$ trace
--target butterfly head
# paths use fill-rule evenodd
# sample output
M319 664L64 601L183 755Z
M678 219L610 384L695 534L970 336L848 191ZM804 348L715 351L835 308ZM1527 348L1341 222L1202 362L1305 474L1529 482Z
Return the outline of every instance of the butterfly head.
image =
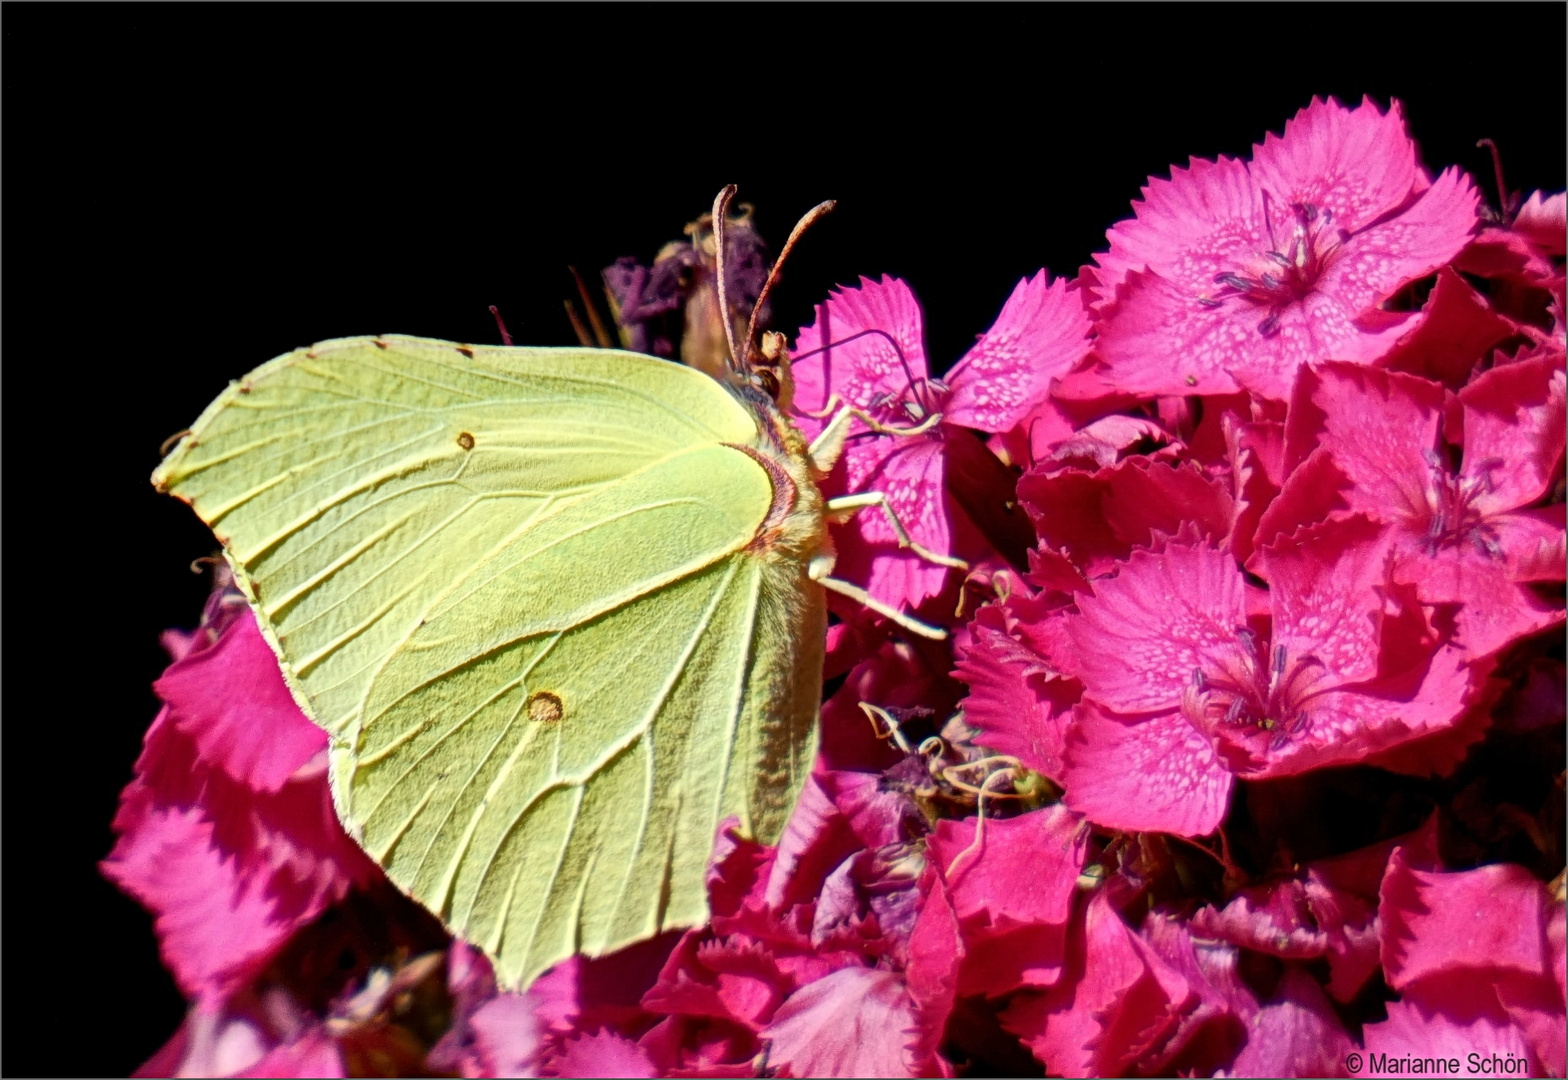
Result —
M779 332L764 332L757 347L750 349L747 362L739 377L755 391L764 394L783 412L789 412L794 397L794 382L785 336Z
M747 399L765 396L769 404L786 415L793 401L794 384L784 335L775 332L759 333L759 316L791 250L808 227L835 207L830 199L813 208L797 223L775 261L757 297L744 341L737 342L731 334L728 341L730 361L727 382ZM715 277L721 310L728 310L725 292L725 232L728 206L736 191L735 185L728 185L717 195L711 217L716 240L715 255L719 263Z

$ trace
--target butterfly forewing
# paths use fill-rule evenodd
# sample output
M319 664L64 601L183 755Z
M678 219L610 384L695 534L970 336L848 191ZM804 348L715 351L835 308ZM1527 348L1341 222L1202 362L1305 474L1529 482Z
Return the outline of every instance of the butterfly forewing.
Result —
M232 386L206 412L155 475L155 482L191 504L225 544L295 687L315 722L338 734L354 724L375 669L462 572L508 541L528 521L548 515L595 489L682 448L752 439L755 423L719 386L673 365L610 351L466 348L417 338L332 341L276 359Z

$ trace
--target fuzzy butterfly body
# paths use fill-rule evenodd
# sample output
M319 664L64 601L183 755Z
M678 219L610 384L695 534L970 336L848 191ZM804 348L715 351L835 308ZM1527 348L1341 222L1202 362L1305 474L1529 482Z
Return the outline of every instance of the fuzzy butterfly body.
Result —
M419 338L336 340L278 358L229 387L155 473L154 484L189 503L216 532L302 709L329 733L332 788L340 820L399 886L492 957L502 984L517 987L574 952L597 954L707 918L704 874L718 823L731 815L763 842L777 838L813 760L826 616L821 578L832 563L823 509L801 435L764 394L733 391L697 371L646 356L605 350L470 347Z

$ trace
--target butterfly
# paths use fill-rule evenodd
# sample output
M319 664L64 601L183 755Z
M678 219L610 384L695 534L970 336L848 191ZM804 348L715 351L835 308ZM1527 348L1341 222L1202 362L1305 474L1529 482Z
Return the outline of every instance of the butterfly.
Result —
M809 444L790 417L789 359L780 334L756 340L755 319L741 348L726 325L731 364L722 381L668 360L606 349L486 347L398 336L332 340L276 358L227 388L156 469L154 486L188 503L213 530L301 709L329 734L329 777L339 820L396 884L491 958L500 985L517 990L566 956L607 952L707 918L705 874L718 825L733 815L743 835L776 842L814 760L829 588L850 596L916 634L943 635L833 576L829 520L875 505L897 520L875 492L826 501L818 489L856 417L876 431L903 434L845 406ZM833 206L825 202L797 224L762 292L805 227ZM714 201L714 227L722 232L733 185ZM911 545L946 566L962 562Z

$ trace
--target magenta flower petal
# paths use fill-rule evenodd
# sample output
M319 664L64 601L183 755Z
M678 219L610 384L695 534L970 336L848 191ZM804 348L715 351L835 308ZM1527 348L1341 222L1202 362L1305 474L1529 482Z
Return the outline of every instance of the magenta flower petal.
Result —
M1204 935L1284 958L1298 959L1320 957L1328 951L1328 932L1317 922L1305 880L1291 879L1243 889L1219 911L1206 907L1195 913L1191 926Z
M1285 125L1282 137L1267 133L1261 146L1254 146L1252 173L1281 205L1304 204L1327 209L1344 230L1355 231L1402 206L1414 192L1428 186L1416 158L1416 146L1406 133L1401 104L1395 100L1384 114L1367 98L1355 109L1347 109L1331 98L1326 102L1316 98Z
M1225 816L1233 783L1232 771L1217 755L1210 738L1177 712L1131 723L1106 714L1087 701L1075 710L1075 723L1067 750L1065 776L1067 806L1098 824L1113 829L1162 831L1191 837L1212 832Z
M952 425L966 424L994 432L1007 432L1046 400L1051 379L1073 367L1086 351L1087 316L1066 283L1049 284L1044 272L1020 283L996 323L944 381L928 378L920 308L908 286L895 278L861 279L861 287L836 290L818 309L813 325L800 330L794 351L795 392L792 406L804 430L813 435L824 427L827 407L835 400L855 406L884 428L913 429L941 417L944 424L915 435L873 429L856 419L839 468L827 479L830 492L882 492L913 540L934 552L950 552L956 544L967 556L988 551L987 541L966 526L971 516L985 528L1005 525L986 511L1008 501L1004 493L973 492L973 510L966 515L948 504L946 441L973 438ZM833 533L838 550L837 573L889 604L914 607L941 590L947 570L899 547L897 534L881 512L866 509ZM1007 481L1007 473L991 460L989 472ZM978 464L960 452L959 466ZM975 441L972 450L990 458Z
M1088 834L1081 819L1060 804L1010 818L987 821L979 851L966 856L956 875L947 878L953 906L969 941L992 936L1026 924L1065 924L1071 911L1078 876L1088 851ZM928 852L946 876L961 852L969 850L975 839L976 819L942 820L928 840Z
M1119 1076L1129 1064L1170 1034L1191 993L1188 983L1164 962L1152 962L1101 890L1087 904L1082 933L1072 936L1068 970L1059 985L1040 993L1018 995L1000 1016L1005 1027L1019 1036L1050 1073L1065 1076Z
M1107 233L1110 251L1095 256L1096 296L1102 307L1134 270L1155 269L1179 288L1200 291L1207 289L1219 274L1232 270L1237 260L1268 242L1261 196L1244 162L1222 156L1215 162L1193 158L1187 168L1172 167L1170 180L1152 177L1142 191L1142 200L1134 204L1135 217L1120 222Z
M668 932L600 957L575 956L556 965L533 983L526 993L533 1003L534 1015L552 1034L569 1035L610 1026L620 1030L638 1030L653 1019L641 1000L655 984L669 957L677 951L684 935L675 931Z
M1258 553L1271 588L1255 597L1256 614L1271 616L1268 639L1247 623L1250 608L1238 569L1226 553L1184 539L1171 541L1160 551L1135 551L1116 577L1097 581L1095 595L1078 597L1079 614L1063 619L1068 648L1059 649L1058 667L1085 685L1065 754L1066 803L1098 824L1125 829L1161 829L1195 835L1213 828L1224 814L1232 771L1254 776L1287 775L1333 763L1364 760L1369 754L1445 729L1463 713L1474 676L1461 649L1441 645L1408 587L1393 588L1384 581L1382 529L1359 515L1297 531Z
M1364 1025L1363 1036L1368 1062L1360 1075L1369 1077L1410 1075L1402 1061L1410 1059L1452 1058L1467 1066L1472 1052L1491 1065L1499 1060L1520 1059L1521 1066L1479 1069L1469 1075L1484 1077L1514 1077L1532 1074L1530 1049L1522 1032L1511 1023L1499 1007L1450 1011L1409 996L1402 1000L1387 1003L1387 1020ZM1384 1061L1400 1063L1384 1072L1374 1066L1380 1055Z
M1235 648L1238 627L1245 627L1242 578L1230 556L1206 545L1170 543L1161 554L1134 550L1116 577L1096 582L1094 596L1079 597L1080 615L1067 618L1066 634L1074 647L1069 673L1083 682L1088 696L1118 712L1137 713L1173 708L1191 682L1194 669L1220 669ZM1168 735L1178 743L1185 740L1173 729Z
M1377 887L1390 850L1387 842L1343 856L1314 863L1291 877L1243 889L1221 909L1202 907L1189 922L1194 933L1266 954L1295 959L1328 958L1330 971L1329 991L1337 1000L1349 1001L1379 966Z
M1382 923L1382 961L1390 986L1398 991L1427 976L1453 974L1460 968L1506 970L1533 977L1552 978L1546 936L1546 890L1525 868L1514 864L1495 864L1463 872L1447 873L1426 871L1409 866L1403 851L1395 851L1383 882L1379 912Z
M545 1049L543 1029L535 1015L536 1000L529 994L501 993L492 998L479 1008L468 1021L473 1037L472 1060L480 1075L492 1077L536 1075Z
M1114 415L1101 418L1071 432L1054 445L1047 461L1040 461L1033 471L1048 474L1069 467L1084 470L1104 469L1137 454L1151 460L1175 460L1183 448L1158 422L1142 417Z
M1283 424L1269 421L1242 422L1229 412L1222 417L1222 432L1225 439L1227 460L1232 474L1234 508L1230 533L1224 545L1232 551L1239 563L1246 565L1252 554L1261 519L1279 493L1283 480Z
M1565 440L1565 378L1562 354L1497 367L1481 375L1458 394L1464 415L1464 465L1459 476L1478 488L1472 504L1484 516L1528 506L1544 496L1561 479Z
M1331 362L1302 370L1287 431L1287 452L1309 441L1329 452L1352 486L1341 493L1347 507L1381 520L1410 520L1416 528L1429 513L1433 467L1429 460L1441 445L1444 399L1441 386L1412 376ZM1292 476L1286 483L1286 492L1303 483Z
M1233 1059L1244 1037L1243 1028L1260 1010L1256 998L1238 973L1240 950L1223 942L1196 939L1187 924L1175 917L1155 911L1146 915L1136 941L1151 965L1166 965L1187 983L1191 994L1181 1006L1175 1023L1161 1041L1153 1042L1140 1058L1137 1070L1145 1075L1160 1072L1168 1075L1215 1074Z
M343 1059L343 1055L336 1042L324 1028L316 1028L303 1036L279 1046L249 1067L234 1075L239 1077L278 1078L335 1078L348 1076Z
M996 434L1008 431L1048 397L1051 380L1070 372L1088 352L1091 321L1078 294L1065 279L1050 282L1045 270L1018 282L996 321L943 379L952 390L945 411L946 421Z
M636 1043L608 1030L567 1040L561 1052L551 1060L551 1073L558 1077L656 1077L661 1075L646 1050Z
M1289 540L1280 540L1262 552L1261 562L1270 585L1274 652L1284 651L1285 663L1308 658L1326 676L1341 685L1369 680L1378 672L1379 626L1372 614L1381 608L1376 588L1382 584L1380 534L1375 524L1354 517L1311 532L1301 532Z
M1450 265L1438 270L1436 285L1425 303L1420 324L1386 355L1382 366L1437 381L1454 390L1460 389L1490 349L1514 333L1511 324L1495 312L1485 299L1467 284Z
M133 830L127 830L103 867L107 876L154 911L162 957L187 997L216 1002L255 975L296 929L309 921L339 895L313 896L286 876L272 881L253 851L250 866L232 857L214 838L215 828L201 808L158 807L144 812Z
M1041 673L1039 658L1024 654L1024 647L1013 642L1010 648L995 643L1012 640L992 631L985 635L975 634L976 640L964 653L955 673L971 685L971 694L964 700L965 720L980 733L975 742L1020 761L1030 769L1059 782L1063 775L1062 756L1071 709L1081 691L1076 684Z
M1274 615L1272 659L1279 674L1271 679L1270 711L1279 716L1280 732L1247 751L1263 775L1287 775L1333 763L1359 760L1371 753L1449 727L1462 715L1474 676L1464 652L1451 646L1433 650L1434 638L1414 598L1383 585L1383 553L1377 527L1360 516L1325 523L1276 542L1261 552L1263 572L1270 580Z
M910 1058L918 1022L915 1004L899 975L880 969L856 967L841 969L798 990L781 1006L761 1035L769 1044L768 1058L770 1065L786 1068L795 1076L841 1076L898 1077L918 1075Z
M1517 508L1542 496L1559 466L1563 445L1563 374L1552 360L1544 358L1492 369L1460 393L1464 425L1464 464L1456 476L1447 463L1443 388L1412 376L1332 363L1302 369L1287 435L1287 456L1315 439L1320 448L1293 474L1259 530L1271 534L1334 511L1337 505L1360 511L1389 525L1396 580L1412 583L1425 603L1460 604L1458 641L1475 657L1492 655L1514 639L1561 620L1562 610L1514 582L1544 575L1552 578L1561 535L1536 511L1517 512Z
M729 1022L674 1015L659 1022L638 1040L662 1074L680 1077L750 1077L755 1075L755 1058L760 1049L754 1036L745 1029Z
M130 1075L134 1078L152 1078L186 1076L231 1076L252 1066L279 1044L270 1024L248 1007L208 1009L192 1005L184 1021L165 1045Z
M1539 1072L1549 1076L1562 1076L1568 1073L1568 1046L1564 1039L1564 1030L1568 1026L1561 984L1532 979L1511 978L1499 981L1495 987L1498 1001L1531 1050Z
M1493 864L1458 873L1433 870L1424 858L1399 849L1391 859L1381 889L1382 958L1389 985L1403 993L1403 1011L1389 1005L1389 1032L1411 1040L1419 1037L1410 1030L1419 1016L1425 1039L1452 1038L1457 1028L1495 1041L1485 1043L1515 1052L1525 1046L1538 1071L1552 1074L1563 1069L1565 1006L1560 975L1563 905L1550 899L1546 887L1519 865ZM1369 1026L1367 1033L1369 1050L1379 1038Z
M1133 271L1116 288L1113 300L1103 308L1096 332L1095 353L1101 363L1100 375L1107 385L1140 397L1183 393L1201 395L1233 394L1244 388L1237 372L1253 374L1249 388L1269 397L1283 396L1283 385L1296 364L1318 358L1320 352L1300 346L1299 313L1292 320L1289 350L1271 342L1261 345L1251 339L1257 327L1238 328L1232 313L1200 302L1187 288L1152 271ZM1250 311L1249 317L1254 324L1266 317Z
M1414 203L1390 219L1359 228L1344 243L1344 253L1326 267L1317 285L1324 294L1333 296L1342 309L1360 324L1372 317L1371 326L1393 321L1385 312L1372 316L1375 306L1404 284L1432 273L1466 245L1475 227L1478 196L1469 177L1456 169L1447 169ZM1369 349L1352 347L1349 351L1326 351L1320 358L1358 359L1368 357Z
M247 611L231 623L209 648L196 650L174 665L153 685L160 697L169 704L172 721L193 741L203 760L219 768L236 781L262 792L277 792L299 768L327 746L327 734L304 715L282 679L274 652L262 637L253 616Z
M860 286L834 289L826 302L816 306L816 319L811 326L801 328L792 352L803 357L792 364L795 386L794 406L798 414L820 412L836 394L841 401L870 409L884 395L902 393L910 383L925 380L928 370L924 345L923 315L914 294L903 281L885 276L877 282L861 277ZM827 418L804 415L797 422L813 436L825 423Z
M925 436L909 437L883 436L849 446L845 454L847 492L881 491L911 538L933 552L948 553L952 546L952 527L944 487L945 460L940 441ZM847 527L838 531L839 557L834 573L848 580L865 583L867 590L887 603L912 607L941 590L949 570L912 554L899 546L897 535L881 511L873 507L859 512Z
M919 915L909 938L905 971L906 986L915 1006L919 1034L914 1043L911 1056L919 1073L930 1075L944 1064L937 1054L958 990L958 973L965 951L958 920L945 887L937 874L928 869L926 879L921 882Z
M737 937L728 940L703 942L697 948L697 956L701 966L714 975L715 996L722 1011L713 1014L739 1022L756 1031L771 1018L782 999L793 987L793 981L784 974L766 946L741 940ZM644 1005L656 1012L652 998L644 998Z
M1205 538L1218 543L1233 529L1235 502L1225 483L1206 474L1195 463L1153 461L1144 457L1131 457L1091 473L1069 468L1048 472L1040 467L1025 474L1018 483L1018 498L1029 512L1042 546L1067 551L1084 575L1093 579L1109 573L1136 548L1151 546L1158 534L1172 535L1189 522Z
M1564 239L1568 231L1568 195L1562 192L1547 196L1538 190L1530 195L1518 209L1513 225L1514 230L1526 237L1546 254L1561 257L1568 251L1568 242Z
M1298 968L1287 968L1275 991L1275 999L1257 1011L1247 1024L1247 1041L1228 1073L1235 1076L1313 1077L1341 1075L1346 1057L1355 1047L1318 983Z
M941 408L948 394L944 385L928 379L920 307L906 283L886 276L878 282L862 278L860 288L836 289L825 303L817 305L815 323L800 330L795 346L793 411L804 432L814 437L828 420L817 416L836 397L895 427L913 427ZM940 433L915 436L871 435L858 420L852 429L863 434L849 442L828 486L838 492L882 491L913 539L933 551L949 551L950 528L945 500ZM947 570L900 550L895 533L879 510L864 510L833 533L840 552L836 572L889 604L914 606L941 589Z
M1508 578L1515 583L1563 581L1568 560L1568 530L1564 530L1568 520L1563 502L1540 507L1495 515L1488 523L1496 532L1497 545L1504 551Z
M945 714L957 700L959 688L947 674L949 659L945 647L883 637L870 656L855 665L837 691L823 705L821 712L819 756L816 764L817 772L850 770L876 773L898 763L904 757L890 739L880 738L859 703L870 702L885 708L922 707Z
M959 976L959 993L998 997L1018 987L1053 986L1061 973L1068 923L1090 840L1081 818L1059 805L1011 818L987 821L981 845L964 857L954 873L956 859L974 843L975 819L942 822L928 840L928 850L937 866L951 876L949 887L962 931L965 956Z
M794 904L808 901L818 893L827 877L844 859L862 847L848 820L831 799L818 777L814 776L807 780L778 845L777 857L770 868L765 891L766 904L772 911L781 911Z
M859 843L867 849L876 849L924 834L927 825L907 796L900 792L884 790L879 774L848 771L820 771L815 774L816 781L842 815Z

